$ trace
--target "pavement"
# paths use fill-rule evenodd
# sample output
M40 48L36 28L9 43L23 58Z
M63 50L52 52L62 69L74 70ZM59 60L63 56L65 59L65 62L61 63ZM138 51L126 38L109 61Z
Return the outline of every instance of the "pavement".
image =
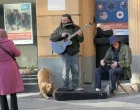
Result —
M48 99L43 98L43 96L38 93L19 93L18 96L18 100L19 110L140 110L140 93L131 93L128 95L125 93L119 93L114 97L109 98L105 99L84 100L80 100L62 101L56 101L56 100L52 98ZM9 100L9 95L8 98Z

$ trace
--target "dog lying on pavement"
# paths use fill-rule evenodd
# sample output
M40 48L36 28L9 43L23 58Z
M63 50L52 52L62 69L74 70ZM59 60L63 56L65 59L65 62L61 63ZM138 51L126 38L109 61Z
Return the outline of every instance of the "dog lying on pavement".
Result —
M38 83L41 94L47 99L50 97L48 96L53 96L54 94L54 89L55 91L54 85L50 79L50 75L54 76L54 75L50 70L46 68L42 68L38 73L37 78L38 76Z

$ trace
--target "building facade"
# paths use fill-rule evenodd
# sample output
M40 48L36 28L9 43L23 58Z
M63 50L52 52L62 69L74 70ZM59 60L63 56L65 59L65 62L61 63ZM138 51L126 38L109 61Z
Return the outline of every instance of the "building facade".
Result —
M53 31L60 23L61 19L61 15L67 13L72 15L72 18L75 23L76 24L81 26L79 27L82 27L88 23L91 22L94 24L89 28L83 31L84 36L85 40L84 41L81 45L79 56L79 60L80 80L80 84L81 84L88 81L92 83L93 82L94 70L96 67L96 48L95 44L93 40L95 36L96 25L94 20L95 12L95 0L62 0L65 1L65 9L59 10L53 10L49 9L49 5L50 0L11 0L1 0L0 4L21 3L30 3L28 2L37 4L36 5L36 18L37 22L36 26L37 30L37 41L36 45L26 45L16 46L24 53L18 61L20 65L24 67L25 63L23 65L23 62L32 62L29 60L33 59L33 61L38 68L46 67L51 69L55 74L57 79L58 85L58 86L61 85L61 75L62 69L61 64L61 60L60 56L54 53L52 54L51 43L49 40L49 36ZM132 76L131 83L140 83L140 71L139 67L140 59L140 36L139 38L140 33L139 29L140 17L139 12L140 14L140 10L139 6L140 2L139 0L128 0L128 13L129 41L129 46L131 47L132 51L133 60L132 65Z

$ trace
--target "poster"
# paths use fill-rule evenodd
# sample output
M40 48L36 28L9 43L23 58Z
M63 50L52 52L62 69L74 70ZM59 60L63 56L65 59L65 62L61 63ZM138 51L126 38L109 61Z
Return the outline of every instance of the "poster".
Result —
M128 22L128 0L95 0L95 21L96 23L100 23L115 22Z
M116 35L129 35L128 28L128 23L98 23L97 26L98 27L102 28L104 30L108 30L112 29L113 30L113 34Z
M65 10L66 9L65 6L66 8L65 4L67 4L65 2L67 1L63 0L48 0L48 10Z
M31 8L31 4L29 3L21 3L19 4L4 4L4 20L5 30L6 30L8 34L8 38L12 40L16 44L31 44L33 43L33 39L32 24L32 19Z

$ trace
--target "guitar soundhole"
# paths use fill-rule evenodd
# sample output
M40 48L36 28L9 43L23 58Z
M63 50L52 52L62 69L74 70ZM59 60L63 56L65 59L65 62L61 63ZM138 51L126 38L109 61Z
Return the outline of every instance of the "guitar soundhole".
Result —
M67 38L64 38L64 42L67 42L68 41Z

